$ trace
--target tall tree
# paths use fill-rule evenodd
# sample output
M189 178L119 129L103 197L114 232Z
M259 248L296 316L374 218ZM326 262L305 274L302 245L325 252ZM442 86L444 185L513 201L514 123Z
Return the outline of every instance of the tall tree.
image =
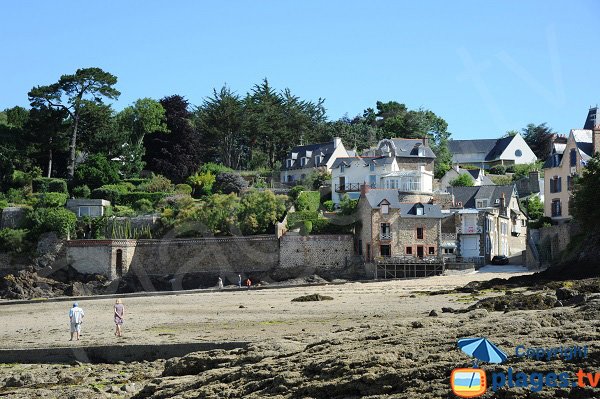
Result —
M550 154L553 136L555 133L551 128L544 123L537 125L531 123L522 129L524 139L539 160L543 160Z
M69 164L67 170L67 176L71 181L74 175L77 144L77 137L83 101L88 99L101 105L103 97L115 100L121 93L113 87L117 82L117 78L113 75L100 69L101 68L90 68L78 69L74 74L61 76L58 82L45 86L36 86L27 94L32 107L37 108L44 106L65 110L72 120L72 130L69 151Z
M173 95L161 99L160 103L165 110L167 130L171 133L160 132L145 136L144 142L146 150L144 159L149 169L170 179L175 183L184 183L186 178L196 172L200 164L201 156L200 136L193 126L191 113L188 108L190 103L181 96Z
M66 165L66 151L68 147L68 136L69 125L66 121L67 114L64 110L51 108L44 106L36 108L32 108L29 113L29 118L26 124L26 129L28 134L27 138L28 142L32 144L33 149L31 155L39 160L40 164L46 163L47 167L46 172L46 177L52 177L55 165L55 158L57 154L62 154L59 164Z

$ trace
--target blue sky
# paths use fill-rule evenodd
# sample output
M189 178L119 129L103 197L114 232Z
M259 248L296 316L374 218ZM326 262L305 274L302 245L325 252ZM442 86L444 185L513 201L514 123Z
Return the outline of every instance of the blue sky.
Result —
M44 1L4 2L0 15L0 45L3 55L0 65L0 109L17 105L28 106L27 93L33 86L56 82L61 74L72 73L79 67L97 66L116 75L121 96L114 108L120 109L139 98L181 94L197 105L224 83L243 95L266 76L276 89L290 88L294 94L309 101L324 97L329 120L361 113L366 107L375 107L376 101L398 101L412 108L428 108L446 120L455 139L494 138L511 129L520 129L528 123L547 123L561 134L582 126L589 107L600 102L598 35L599 1L351 1L167 1Z

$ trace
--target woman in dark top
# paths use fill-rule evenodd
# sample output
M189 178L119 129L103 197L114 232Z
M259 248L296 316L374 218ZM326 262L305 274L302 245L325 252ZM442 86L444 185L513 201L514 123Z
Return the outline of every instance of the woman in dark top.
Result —
M121 299L117 299L115 304L114 307L114 321L116 326L115 335L116 336L121 337L122 335L122 326L124 319L124 306Z

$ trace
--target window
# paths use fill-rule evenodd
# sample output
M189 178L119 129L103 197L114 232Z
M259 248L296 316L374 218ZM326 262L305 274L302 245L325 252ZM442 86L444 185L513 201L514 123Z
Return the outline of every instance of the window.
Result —
M83 206L79 207L79 213L78 211L80 217L85 216L92 216L90 217L98 216L102 216L102 207L98 206Z
M453 254L454 252L454 248L445 248L444 251L445 254Z
M421 205L417 205L416 208L416 215L424 215L424 207Z
M380 245L380 252L382 257L390 257L391 255L391 246L389 245Z
M375 171L375 165L376 164L372 163L370 165L370 171L373 172Z
M406 255L411 255L413 254L413 250L412 246L407 246L405 250Z
M515 152L515 156L517 157L521 157L522 155L522 151L519 149L518 148Z
M387 204L382 204L381 207L381 213L384 214L388 214L389 212L389 205Z
M480 199L476 200L476 208L484 208L488 207L488 199ZM498 202L499 204L499 199Z
M577 160L577 156L576 149L571 149L570 152L570 166L572 167L576 166Z
M302 157L300 161L300 166L302 167L306 165L306 158L304 157Z
M305 174L301 174L301 180L303 180L307 177L306 176Z
M381 236L380 234L380 239L385 240L391 240L392 238L391 234L390 225L389 223L381 223L380 230Z
M424 231L423 227L417 227L416 230L416 238L419 239L424 239Z
M553 199L552 202L551 207L552 217L558 217L562 215L561 203L560 199Z
M340 164L340 173L344 173L345 171L345 166L342 162L342 164Z
M322 159L321 156L316 156L315 159L315 166L319 166L321 162Z
M574 180L572 176L567 176L567 186L568 191L573 191L574 185Z
M550 179L550 192L552 193L556 193L561 192L561 177L557 176L554 176L554 177Z
M376 188L376 175L371 175L370 174L369 179L370 188Z
M428 248L428 255L435 255L435 247L431 246L429 247Z
M287 181L290 182L294 181L293 180L293 176L292 175L288 175L287 177Z
M417 246L417 254L416 252L417 257L422 258L424 257L424 247L422 246Z
M286 164L286 165L288 168L292 167L293 161L292 159L287 159Z

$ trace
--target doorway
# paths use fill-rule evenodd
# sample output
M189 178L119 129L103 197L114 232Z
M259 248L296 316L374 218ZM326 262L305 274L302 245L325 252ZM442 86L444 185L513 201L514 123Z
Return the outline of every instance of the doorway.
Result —
M122 277L123 273L123 251L119 248L116 253L116 274L118 278Z

